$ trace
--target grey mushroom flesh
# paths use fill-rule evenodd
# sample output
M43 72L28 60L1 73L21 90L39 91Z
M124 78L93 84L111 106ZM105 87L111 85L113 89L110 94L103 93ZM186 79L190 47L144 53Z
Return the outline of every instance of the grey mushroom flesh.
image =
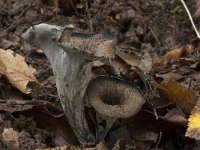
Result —
M96 111L97 120L98 128L96 137L99 141L103 140L110 129L115 120L119 118L127 118L133 116L137 113L138 113L141 108L145 102L146 101L141 91L134 85L130 83L128 83L122 80L115 77L112 77L100 76L90 81L90 82L88 86L86 94L87 94L86 97L89 103ZM102 122L106 122L104 127L101 126Z

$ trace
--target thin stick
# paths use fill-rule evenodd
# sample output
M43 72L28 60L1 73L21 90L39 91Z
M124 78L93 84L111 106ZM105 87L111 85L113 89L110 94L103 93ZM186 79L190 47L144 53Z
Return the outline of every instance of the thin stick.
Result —
M185 0L181 0L182 3L188 15L192 25L196 33L198 38L200 38L200 35L195 25L189 10L185 2L183 1Z
M14 29L13 28L16 24L17 23L19 22L21 17L25 14L32 5L33 1L34 0L30 1L28 5L21 13L17 18L6 30L7 31L12 30L10 29Z
M93 32L94 30L93 29L93 25L92 20L90 14L87 0L85 0L86 6L86 12L88 16L89 20L90 30L91 31Z

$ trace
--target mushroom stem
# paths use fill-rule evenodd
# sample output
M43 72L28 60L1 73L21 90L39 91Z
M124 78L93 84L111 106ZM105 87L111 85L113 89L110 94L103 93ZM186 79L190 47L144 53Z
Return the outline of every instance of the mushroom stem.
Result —
M56 81L56 85L59 97L61 101L62 106L69 122L80 143L84 146L91 145L95 144L95 137L91 134L86 121L84 109L83 97L87 86L90 80L91 76L91 68L92 62L88 62L89 58L78 51L73 51L73 47L71 52L67 54L60 46L57 40L61 37L63 29L62 27L54 26L46 24L41 24L33 26L35 28L31 28L21 35L27 41L32 44L34 44L42 49L49 60L53 70Z
M117 119L117 118L108 117L101 114L97 112L96 114L97 124L97 132L96 136L97 142L99 142L105 139L105 138L107 134L111 128L113 124ZM102 124L104 124L104 127L102 127Z
M69 56L64 53L63 58L60 59L63 60L64 64L68 64L64 68L62 65L58 66L57 65L57 70L61 70L65 73L57 78L56 79L56 83L58 92L61 102L62 106L69 121L74 131L78 138L80 143L84 146L85 145L91 145L95 144L95 140L93 136L90 132L85 118L85 109L84 105L83 98L85 91L90 79L91 71L91 67L92 63L87 63L88 59L83 56L79 55L73 56Z

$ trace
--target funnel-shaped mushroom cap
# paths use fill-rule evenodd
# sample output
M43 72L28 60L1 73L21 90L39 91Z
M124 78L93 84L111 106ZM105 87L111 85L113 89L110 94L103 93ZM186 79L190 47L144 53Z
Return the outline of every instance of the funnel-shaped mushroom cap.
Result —
M97 112L105 116L117 118L126 118L130 117L134 115L140 110L142 106L145 102L145 99L140 91L133 85L125 82L117 78L111 77L100 76L91 81L87 89L87 94L89 103L94 107Z
M42 24L35 25L29 28L26 32L21 35L22 38L31 44L33 44L38 47L41 48L45 49L55 41L56 41L61 37L62 33L67 33L69 35L68 39L65 36L65 40L67 40L69 39L72 33L74 28L73 25L67 25L64 27L59 26L51 25L44 23L40 23Z
M68 51L73 51L68 47L75 48L72 50L77 51L86 55L94 60L100 59L105 60L111 59L114 58L116 51L116 42L117 42L116 38L115 38L108 34L103 33L91 34L87 34L74 32L72 33L69 41L64 40L67 38L61 38L64 37L69 37L68 34L70 33L66 32L63 32L59 41L62 48L69 53L72 53Z

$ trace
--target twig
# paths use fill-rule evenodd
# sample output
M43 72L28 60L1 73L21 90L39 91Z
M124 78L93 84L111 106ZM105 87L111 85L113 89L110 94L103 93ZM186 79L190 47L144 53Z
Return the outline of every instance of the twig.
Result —
M160 42L158 37L150 25L147 26L150 31L157 42L160 47L161 43L162 42Z
M11 30L14 26L26 12L32 5L33 1L33 0L28 4L28 5L21 13L16 19L6 30L7 31Z
M75 6L73 0L69 0L70 3L74 10L76 14L76 15L80 16L80 15Z
M93 25L91 17L89 11L88 4L87 0L85 0L86 6L86 10L89 20L90 29L93 33Z
M182 3L188 15L192 25L196 33L198 38L200 38L200 35L195 25L190 12L185 2L183 1L185 0L181 0Z
M153 148L156 150L158 149L158 145L160 144L162 136L162 132L159 132L159 134L157 142L155 147Z

